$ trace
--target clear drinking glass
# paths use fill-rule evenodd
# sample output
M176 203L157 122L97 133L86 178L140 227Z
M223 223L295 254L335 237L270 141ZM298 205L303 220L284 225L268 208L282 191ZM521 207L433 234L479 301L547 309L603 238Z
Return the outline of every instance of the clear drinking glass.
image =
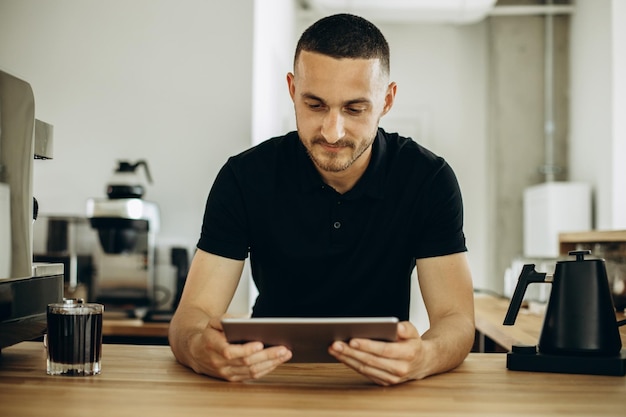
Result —
M46 336L47 354L47 374L54 375L84 376L100 374L101 368L102 334L102 322L104 306L100 304L86 303L81 299L64 299L62 303L49 304L47 308L47 321L48 331Z

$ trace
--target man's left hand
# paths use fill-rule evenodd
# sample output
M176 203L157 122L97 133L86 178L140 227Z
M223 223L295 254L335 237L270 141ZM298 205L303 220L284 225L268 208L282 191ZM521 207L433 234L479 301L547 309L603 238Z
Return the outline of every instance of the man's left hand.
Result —
M338 360L380 385L385 386L393 385L417 378L417 375L421 374L420 370L426 365L424 361L423 342L416 328L412 323L406 321L398 324L397 342L385 342L366 339L352 339L347 343L339 341L334 342L329 348L329 353Z

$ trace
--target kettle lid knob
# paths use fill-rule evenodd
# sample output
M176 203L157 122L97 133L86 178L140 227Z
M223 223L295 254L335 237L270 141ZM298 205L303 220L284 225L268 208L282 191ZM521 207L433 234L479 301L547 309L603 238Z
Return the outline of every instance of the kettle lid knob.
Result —
M567 253L571 256L576 256L576 261L584 261L584 256L586 255L590 255L592 251L588 250L578 250L576 251L570 251Z

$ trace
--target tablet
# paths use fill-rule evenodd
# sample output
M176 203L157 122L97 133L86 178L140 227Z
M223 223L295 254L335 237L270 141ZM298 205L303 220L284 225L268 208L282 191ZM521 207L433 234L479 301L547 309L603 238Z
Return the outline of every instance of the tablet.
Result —
M244 343L252 341L262 341L266 347L280 345L285 346L292 351L292 358L289 362L312 363L337 362L335 358L328 353L328 347L335 341L348 341L353 338L365 338L383 341L396 341L398 318L394 317L376 317L374 318L223 318L222 322L225 335L229 343Z

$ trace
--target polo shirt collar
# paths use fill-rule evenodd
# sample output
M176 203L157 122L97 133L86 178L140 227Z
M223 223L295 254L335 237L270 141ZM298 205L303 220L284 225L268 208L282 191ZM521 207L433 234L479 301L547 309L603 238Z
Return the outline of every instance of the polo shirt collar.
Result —
M374 198L382 198L384 194L384 185L387 169L387 146L385 132L379 128L375 139L372 145L372 152L369 164L363 175L352 189L343 195L348 199L355 199L365 195ZM298 165L298 173L300 184L301 192L311 192L322 189L325 185L313 162L310 158L304 146L298 137L297 157Z

